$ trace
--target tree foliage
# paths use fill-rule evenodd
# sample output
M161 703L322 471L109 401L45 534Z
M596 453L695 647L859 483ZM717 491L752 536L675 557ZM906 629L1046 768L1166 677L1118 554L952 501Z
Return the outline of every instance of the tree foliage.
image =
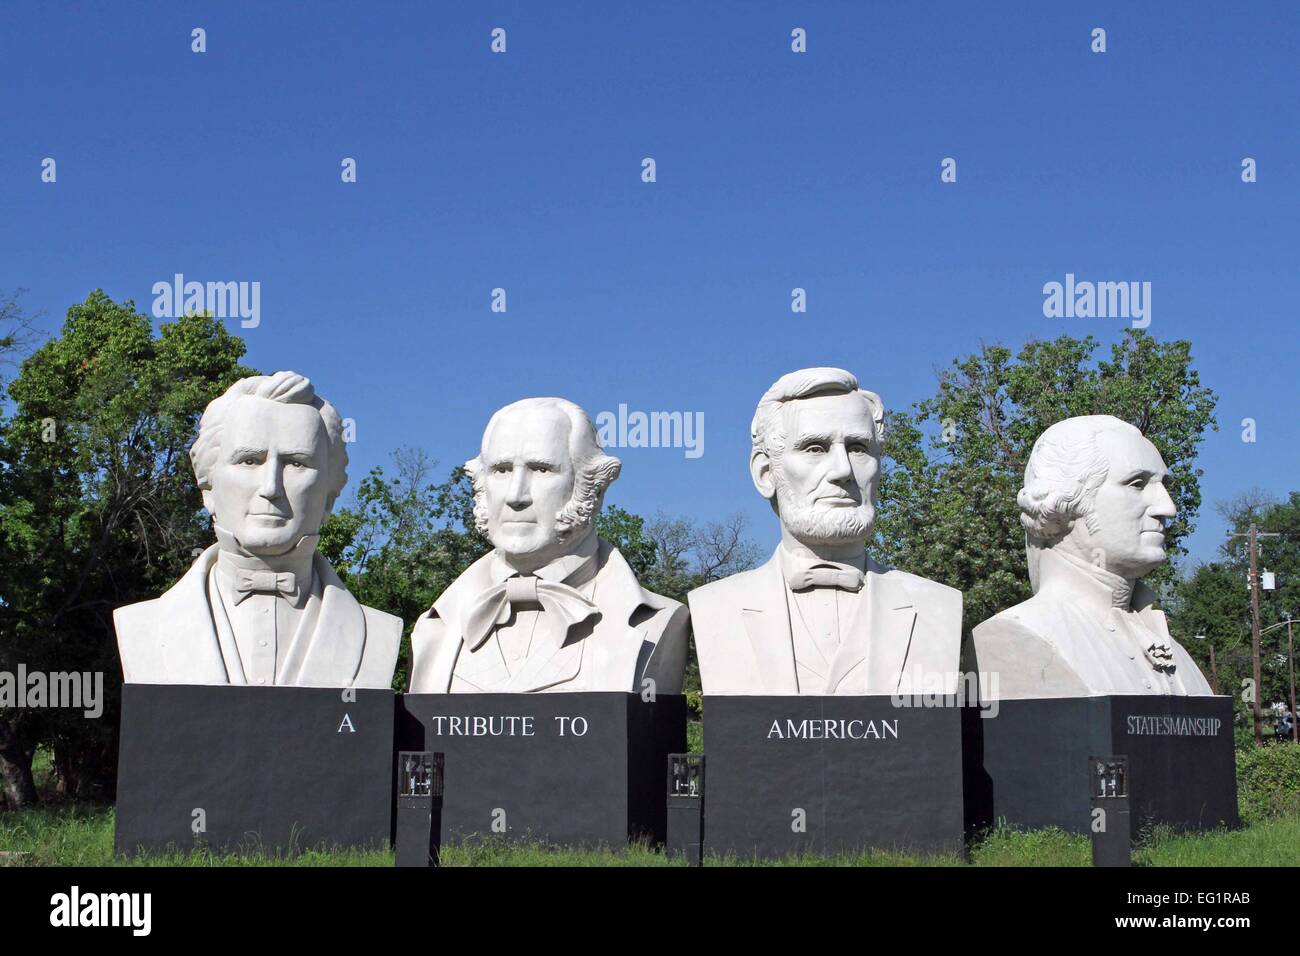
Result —
M156 597L182 573L211 535L185 452L204 407L236 379L253 371L239 364L245 345L211 317L189 316L162 325L156 337L149 317L97 290L68 311L62 331L27 358L8 389L13 408L0 440L0 661L8 670L23 662L29 670L103 672L107 705L100 720L86 720L79 712L48 709L0 716L9 737L26 757L27 768L5 764L6 774L29 772L31 751L39 744L50 747L62 787L74 796L89 796L112 790L120 674L111 612L118 606Z
M1187 647L1207 675L1211 675L1210 650L1213 646L1219 689L1237 698L1237 710L1251 724L1253 706L1243 695L1244 682L1253 677L1250 596L1248 585L1249 560L1245 533L1253 522L1261 532L1276 533L1280 537L1259 539L1259 570L1274 572L1276 589L1260 591L1261 675L1260 701L1267 710L1274 702L1289 705L1289 669L1286 627L1280 622L1300 616L1300 492L1292 492L1284 502L1255 489L1220 504L1218 509L1229 525L1229 537L1220 548L1220 559L1200 565L1176 584L1169 605L1171 634ZM1300 627L1295 627L1295 642L1300 644Z
M1201 501L1196 453L1206 428L1214 426L1215 393L1200 384L1187 341L1158 342L1142 330L1129 329L1107 358L1096 359L1097 340L1064 336L1051 341L1031 341L1015 354L1001 345L989 345L941 370L936 395L888 418L875 545L885 562L963 590L965 631L1030 595L1016 498L1032 444L1048 426L1069 416L1109 414L1134 424L1157 446L1170 470L1168 488L1179 513L1169 526L1167 541L1172 555L1179 554ZM1168 567L1149 580L1158 587L1173 580Z

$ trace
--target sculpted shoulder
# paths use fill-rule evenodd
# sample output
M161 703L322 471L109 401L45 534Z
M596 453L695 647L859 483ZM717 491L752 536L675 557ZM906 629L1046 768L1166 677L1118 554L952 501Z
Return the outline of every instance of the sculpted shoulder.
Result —
M972 631L970 669L980 673L981 693L988 698L1010 699L1087 696L1092 692L1083 678L1061 650L1047 635L1050 631L1050 612L1033 598L1003 611L976 626Z
M159 666L159 652L155 635L160 613L160 599L153 599L117 608L113 613L113 617L124 681L132 683L150 683L162 679L155 671Z
M687 596L692 618L727 610L733 610L748 602L752 603L757 592L766 585L763 574L766 566L762 566L708 583L689 592Z
M364 615L366 631L364 656L354 684L359 687L390 688L400 650L404 623L399 617L364 605L360 605Z
M960 610L963 595L960 590L913 573L891 568L881 568L880 572L884 578L892 583L897 583L905 587L921 600L928 602L938 602L945 607L955 606Z
M662 595L643 589L644 593L651 598L650 602L644 605L639 615L640 620L632 622L647 640L656 641L662 636L685 630L689 617L689 612L685 604Z

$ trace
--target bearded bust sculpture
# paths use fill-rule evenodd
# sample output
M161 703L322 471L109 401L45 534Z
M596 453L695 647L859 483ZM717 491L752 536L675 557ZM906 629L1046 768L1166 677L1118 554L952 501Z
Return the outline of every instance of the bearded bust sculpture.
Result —
M1120 694L1209 695L1213 691L1184 648L1170 637L1164 614L1154 606L1155 594L1139 580L1165 562L1165 522L1177 512L1163 483L1168 471L1157 449L1131 424L1110 416L1082 416L1052 424L1034 443L1018 497L1033 597L982 622L973 632L974 667L982 674L997 674L997 696L1004 699L1067 697Z
M494 413L483 434L480 454L465 465L474 483L476 525L494 547L453 582L414 627L411 693L565 692L574 691L641 692L645 678L652 679L656 694L681 693L687 645L688 615L684 605L643 589L620 552L595 534L594 523L606 490L620 472L620 460L604 453L591 420L579 406L558 397L520 400Z
M403 627L398 617L358 604L317 549L320 527L346 483L347 454L341 419L332 405L317 396L310 381L295 372L284 371L240 380L206 407L189 454L205 507L212 517L217 542L203 552L177 584L159 598L119 608L113 615L126 683L386 688L391 685Z
M752 423L750 471L755 487L771 504L781 524L781 542L766 565L697 588L688 596L704 695L880 695L936 689L955 693L959 668L962 596L959 591L908 573L881 567L865 553L873 522L883 433L883 406L878 395L859 388L856 377L840 368L811 368L783 375L762 397Z

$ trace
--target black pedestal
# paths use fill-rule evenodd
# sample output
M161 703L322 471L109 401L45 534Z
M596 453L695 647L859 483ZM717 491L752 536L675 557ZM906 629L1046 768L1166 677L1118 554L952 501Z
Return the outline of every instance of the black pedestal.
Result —
M705 788L705 854L769 857L798 853L837 854L875 848L927 853L960 852L963 836L961 710L955 707L896 707L890 697L705 697L704 748L707 761Z
M666 827L665 768L668 754L686 750L686 709L684 696L661 696L651 703L627 692L517 694L408 694L399 698L397 737L399 750L441 751L444 755L445 785L442 812L443 845L473 839L507 838L574 846L618 846L644 836L663 843Z
M980 719L972 708L966 716L967 818L973 829L1002 821L1021 830L1055 826L1076 833L1088 833L1090 820L1088 757L1099 754L1128 756L1129 798L1135 836L1151 825L1164 824L1183 831L1238 825L1232 699L1225 697L1116 696L999 701L996 715Z
M251 846L273 852L325 845L387 847L391 829L394 696L390 690L355 690L355 700L344 700L343 689L129 684L123 685L116 815L117 852L187 850L203 844L217 850Z

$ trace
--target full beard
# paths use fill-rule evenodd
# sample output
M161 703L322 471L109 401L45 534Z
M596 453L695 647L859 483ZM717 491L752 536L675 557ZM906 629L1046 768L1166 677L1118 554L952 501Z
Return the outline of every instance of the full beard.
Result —
M856 542L864 544L870 535L874 520L874 505L868 500L853 508L822 509L794 498L789 492L785 482L778 477L776 481L778 512L782 523L797 540L830 545L842 545Z

